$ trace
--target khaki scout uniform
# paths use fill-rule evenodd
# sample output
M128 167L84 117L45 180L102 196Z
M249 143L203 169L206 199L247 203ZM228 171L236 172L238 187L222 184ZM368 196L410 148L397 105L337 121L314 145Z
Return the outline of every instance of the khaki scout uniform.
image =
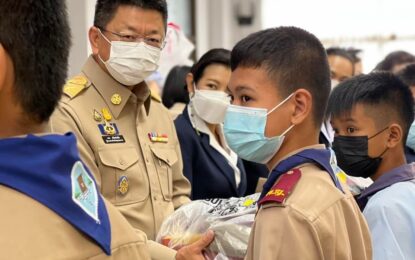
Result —
M64 95L50 120L50 128L52 132L64 133L70 131L74 132L77 136L80 153L82 159L94 175L103 196L116 206L134 228L144 231L149 239L154 240L157 233L163 221L177 208L189 201L190 185L187 179L182 175L182 164L180 148L173 123L168 112L160 102L153 99L147 86L143 83L131 91L116 81L100 67L91 55L82 69L82 74L68 81L64 88Z
M13 189L0 185L0 203L1 207L0 212L1 216L0 227L1 232L0 239L0 259L20 260L29 259L33 260L66 259L72 260L87 259L99 260L102 259L150 259L149 253L146 243L146 237L144 233L134 231L122 215L110 203L106 203L106 206L111 226L111 256L106 255L99 246L50 209L41 204L35 200Z
M371 241L368 228L363 216L349 191L345 187L346 195L337 189L328 173L322 170L313 164L304 164L299 167L302 175L289 195L282 204L275 202L269 202L261 206L257 213L250 237L246 259L253 260L281 259L334 260L361 260L372 259ZM322 148L320 146L306 148Z

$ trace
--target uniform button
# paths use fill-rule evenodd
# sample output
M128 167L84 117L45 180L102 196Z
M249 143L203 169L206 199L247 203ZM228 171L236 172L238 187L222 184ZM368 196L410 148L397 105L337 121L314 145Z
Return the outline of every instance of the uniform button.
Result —
M120 165L124 165L125 163L125 161L121 159L120 158L119 163Z
M146 162L149 163L148 157L147 159L146 157Z
M153 196L153 200L157 201L155 200L157 200L157 196Z

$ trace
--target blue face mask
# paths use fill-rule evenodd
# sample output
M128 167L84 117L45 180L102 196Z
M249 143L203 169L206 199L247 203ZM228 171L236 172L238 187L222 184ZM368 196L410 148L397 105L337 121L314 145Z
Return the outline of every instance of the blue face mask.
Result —
M240 157L246 160L264 164L270 161L280 148L287 132L291 130L294 125L291 126L279 136L276 136L269 138L265 136L265 129L267 120L267 116L291 98L294 95L292 94L268 112L266 109L260 108L253 108L231 105L228 107L225 118L224 127L224 134L230 148Z
M407 138L406 142L406 146L407 146L413 150L414 152L415 150L415 120L410 127Z

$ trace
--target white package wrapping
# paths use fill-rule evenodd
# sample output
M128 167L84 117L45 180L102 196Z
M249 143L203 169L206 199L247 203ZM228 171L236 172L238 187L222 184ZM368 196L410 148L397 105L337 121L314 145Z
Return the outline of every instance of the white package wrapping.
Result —
M199 200L193 201L183 206L177 210L169 217L163 223L157 237L157 241L171 248L178 249L197 240L208 230L213 230L215 234L215 238L206 251L205 256L208 259L222 260L229 259L243 259L246 252L251 228L254 221L257 205L257 200L261 194L257 193L241 198L217 199Z

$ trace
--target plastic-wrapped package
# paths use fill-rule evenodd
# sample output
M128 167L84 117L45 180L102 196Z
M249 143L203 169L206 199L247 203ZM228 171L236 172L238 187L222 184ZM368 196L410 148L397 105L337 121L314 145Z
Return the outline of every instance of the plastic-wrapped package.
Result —
M157 236L157 241L171 248L177 249L185 245L187 245L199 239L209 228L215 232L215 238L209 247L205 255L207 259L225 260L226 259L243 259L246 252L251 228L254 221L257 205L257 201L260 194L257 193L246 197L223 199L197 200L183 206L165 220Z

